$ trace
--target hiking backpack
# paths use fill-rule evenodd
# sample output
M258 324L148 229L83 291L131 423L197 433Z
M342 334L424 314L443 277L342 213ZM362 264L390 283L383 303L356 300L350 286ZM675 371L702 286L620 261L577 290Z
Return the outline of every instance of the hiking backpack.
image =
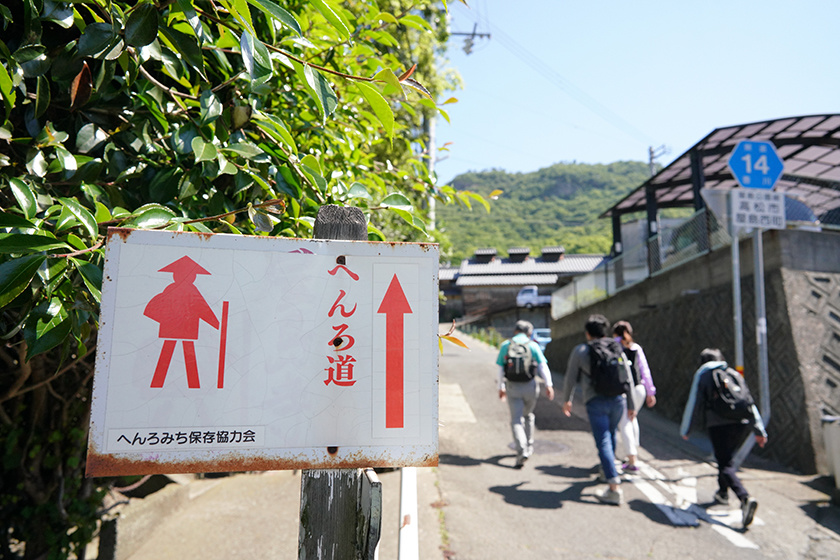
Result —
M511 340L507 350L504 366L504 370L505 378L514 382L527 382L534 378L535 374L536 364L533 359L529 343L521 344Z
M598 338L588 342L590 361L590 375L593 388L598 395L609 397L613 397L623 394L629 390L630 382L621 345L612 338Z
M624 353L631 371L632 377L632 385L639 385L642 383L639 369L637 365L637 351L629 348L623 348Z
M719 416L725 419L740 421L752 418L752 407L754 403L744 377L735 370L729 367L724 368L720 367L712 370L712 394L708 407Z

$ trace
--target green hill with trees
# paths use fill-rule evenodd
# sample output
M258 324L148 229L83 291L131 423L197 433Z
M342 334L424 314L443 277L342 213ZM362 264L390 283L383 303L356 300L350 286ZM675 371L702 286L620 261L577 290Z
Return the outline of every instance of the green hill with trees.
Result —
M624 161L608 164L561 163L529 173L510 173L500 170L466 173L455 178L450 185L459 191L471 191L491 198L489 213L482 205L476 204L468 211L450 205L437 210L437 226L451 241L452 247L448 254L451 263L456 264L473 254L476 248L495 247L500 254L506 254L508 248L526 246L536 255L542 247L562 245L568 253L607 253L611 242L611 222L607 219L598 219L599 215L649 178L649 168L645 162ZM490 196L495 191L503 191L497 196Z

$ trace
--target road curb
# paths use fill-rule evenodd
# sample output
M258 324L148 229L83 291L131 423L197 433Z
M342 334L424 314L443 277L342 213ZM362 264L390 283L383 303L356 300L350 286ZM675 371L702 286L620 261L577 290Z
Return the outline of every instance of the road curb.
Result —
M180 511L190 500L190 484L182 482L170 484L144 498L129 498L127 504L116 507L109 519L103 520L99 535L98 560L118 560L127 559L138 550L147 537L170 516Z

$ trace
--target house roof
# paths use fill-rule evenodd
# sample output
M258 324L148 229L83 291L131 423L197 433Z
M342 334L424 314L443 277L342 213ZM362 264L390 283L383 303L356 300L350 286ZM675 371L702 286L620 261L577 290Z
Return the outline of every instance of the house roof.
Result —
M445 268L440 268L438 273L439 281L450 281L454 280L458 272L459 268L453 268L447 267Z
M477 256L494 256L498 253L497 252L495 248L480 248L475 250L474 254Z
M605 212L601 217L644 211L646 207L646 192L653 191L658 208L695 207L692 166L702 173L702 187L710 189L726 189L738 186L728 167L728 160L736 144L741 140L763 140L772 142L784 164L783 173L774 190L805 203L820 218L840 209L840 114L823 114L778 119L718 128L714 130L650 179ZM691 154L696 154L694 165Z
M496 249L485 249L477 250L472 258L463 260L458 268L447 267L439 269L439 281L454 281L456 287L499 286L522 286L527 285L554 286L564 277L577 276L590 272L599 266L605 259L604 255L585 254L581 255L563 255L564 249L559 247L543 248L543 255L536 257L526 257L530 252L528 248L513 248L508 251L509 257L505 258L495 257Z
M456 285L460 287L489 286L514 286L537 285L552 285L556 284L559 278L559 274L537 274L533 275L525 274L484 274L478 275L459 276L456 281Z
M507 259L495 259L488 263L478 262L468 259L462 261L459 271L459 277L474 275L515 275L554 274L559 276L576 275L587 273L595 269L604 259L604 255L565 255L562 259L554 261L545 261L540 258L530 258L522 262L511 262ZM538 282L544 284L547 282Z

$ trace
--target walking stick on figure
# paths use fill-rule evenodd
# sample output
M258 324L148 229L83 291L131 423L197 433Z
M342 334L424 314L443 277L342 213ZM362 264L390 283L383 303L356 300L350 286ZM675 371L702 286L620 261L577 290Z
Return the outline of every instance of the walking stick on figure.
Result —
M217 382L217 388L222 389L224 385L224 376L226 352L227 325L228 319L229 302L224 300L223 304L220 334L220 343L219 360Z

